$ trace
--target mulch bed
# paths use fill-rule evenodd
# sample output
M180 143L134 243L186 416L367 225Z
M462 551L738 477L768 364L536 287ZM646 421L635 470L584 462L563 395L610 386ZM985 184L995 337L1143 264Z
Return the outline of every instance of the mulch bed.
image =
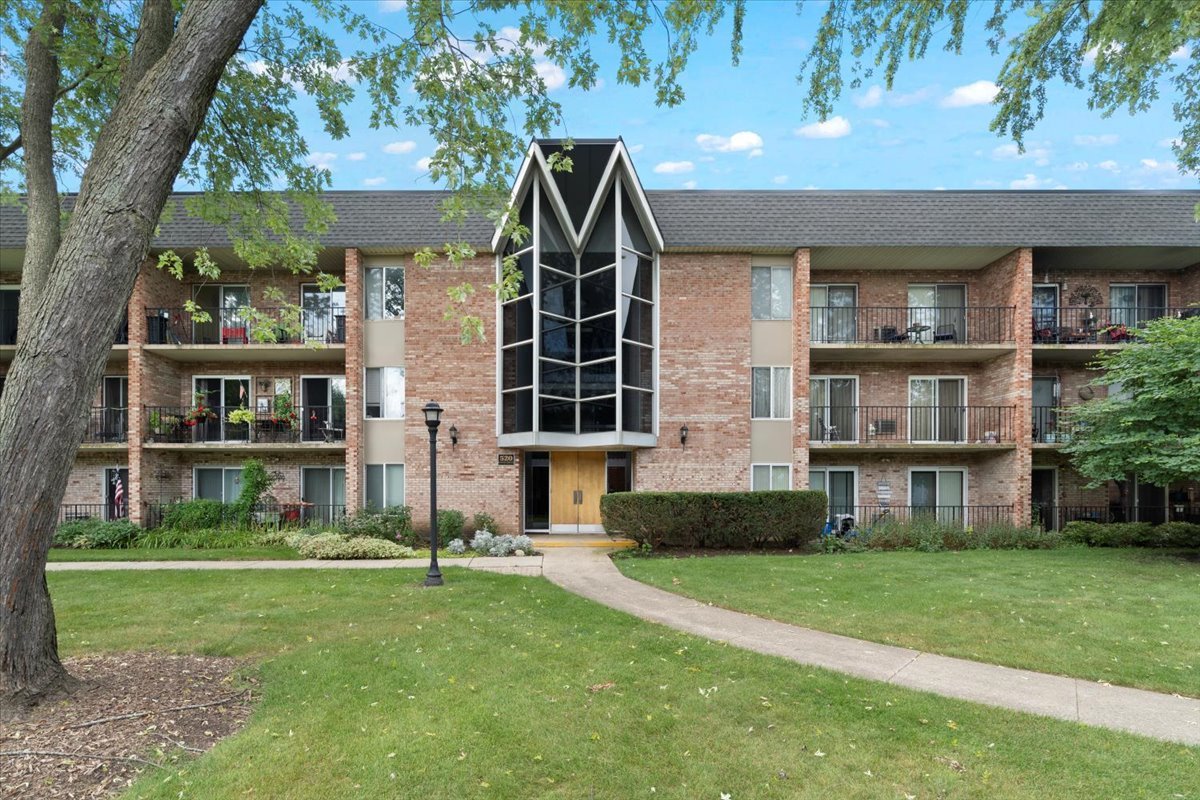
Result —
M67 698L39 706L19 720L0 723L0 798L7 800L43 798L105 798L125 790L141 773L197 756L245 725L258 692L253 680L232 675L244 662L229 658L149 653L127 653L69 659L65 663L71 675L83 682L79 690Z

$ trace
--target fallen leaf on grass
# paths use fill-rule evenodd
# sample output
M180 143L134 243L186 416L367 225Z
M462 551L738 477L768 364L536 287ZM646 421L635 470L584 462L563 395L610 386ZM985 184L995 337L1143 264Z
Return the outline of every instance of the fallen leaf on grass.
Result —
M616 685L614 681L595 684L587 687L587 691L594 694L614 687Z

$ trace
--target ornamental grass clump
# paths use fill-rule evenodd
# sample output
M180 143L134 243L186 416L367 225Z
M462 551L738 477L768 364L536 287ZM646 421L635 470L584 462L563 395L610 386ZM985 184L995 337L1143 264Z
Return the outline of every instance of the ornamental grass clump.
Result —
M358 559L400 559L415 557L415 551L410 547L382 539L370 537L350 537L336 533L323 533L311 536L302 534L291 537L289 540L303 558L333 560Z
M528 555L533 553L533 541L526 535L513 536L505 534L497 536L485 530L479 530L475 535L470 544L471 549L480 555L502 557L514 555Z

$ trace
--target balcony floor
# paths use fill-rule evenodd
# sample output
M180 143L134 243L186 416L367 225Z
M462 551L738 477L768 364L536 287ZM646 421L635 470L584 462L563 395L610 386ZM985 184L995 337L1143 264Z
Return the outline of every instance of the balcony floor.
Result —
M346 441L332 442L257 442L229 441L227 442L146 442L141 446L148 450L156 450L182 452L231 453L238 452L272 452L321 451L340 452L346 449Z
M230 345L212 344L202 345L146 344L143 350L174 361L183 362L238 362L255 361L292 362L343 362L345 358L345 344L322 344L315 346L300 344L234 344Z
M1120 344L1104 344L1089 343L1085 344L1033 344L1033 361L1043 363L1060 363L1083 364L1093 361L1102 352L1112 351L1128 345Z
M809 440L810 451L837 452L864 452L868 453L917 452L998 452L1016 449L1016 442L987 443L967 442L945 442L919 443L874 441L868 442L827 442Z
M966 362L984 362L1016 351L1016 344L931 344L875 343L810 343L810 357L812 362L876 362L880 361L961 363Z

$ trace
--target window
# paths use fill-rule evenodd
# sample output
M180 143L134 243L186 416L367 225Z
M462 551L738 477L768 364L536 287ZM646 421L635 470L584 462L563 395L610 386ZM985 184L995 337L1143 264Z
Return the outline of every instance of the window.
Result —
M1112 308L1112 324L1135 327L1164 315L1166 310L1167 286L1159 284L1129 284L1125 285L1113 284L1110 288L1110 301Z
M792 280L790 267L751 267L752 291L752 320L788 320L792 318Z
M344 287L328 292L321 291L318 286L304 283L301 287L302 324L304 340L331 343L345 343L346 300Z
M369 268L365 270L366 317L369 320L404 318L404 267L384 267L382 268Z
M242 471L240 467L230 468L224 468L218 467L208 468L196 467L194 473L193 498L198 499L208 499L228 503L236 501L241 492L242 480Z
M365 507L381 508L401 506L404 502L404 464L367 464L366 469Z
M857 473L855 469L820 468L809 470L809 489L815 491L825 491L828 499L828 512L831 517L842 515L854 515L857 496Z
M786 464L753 464L751 476L751 491L777 490L789 490L791 486L791 466Z
M914 515L923 512L934 515L941 522L963 522L966 501L966 471L958 468L930 468L928 469L911 469L909 475L909 504Z
M365 417L375 419L403 419L405 415L404 401L405 397L405 371L403 367L366 368L365 394L366 406Z
M15 345L20 301L20 293L17 286L0 286L0 345Z
M913 341L923 343L938 342L963 343L967 340L966 319L966 284L909 284L908 289L909 321L909 333Z
M924 378L910 377L909 384L910 424L909 428L910 442L962 442L967 440L966 378Z
M791 415L791 367L753 367L752 372L752 419L789 419Z
M301 485L302 515L305 522L329 524L341 518L345 512L345 467L301 467Z
M810 440L815 441L858 441L857 424L857 377L815 377L810 380Z
M821 343L836 342L853 342L857 340L857 322L858 318L857 299L857 287L853 285L812 285L810 292L811 336L812 341Z

